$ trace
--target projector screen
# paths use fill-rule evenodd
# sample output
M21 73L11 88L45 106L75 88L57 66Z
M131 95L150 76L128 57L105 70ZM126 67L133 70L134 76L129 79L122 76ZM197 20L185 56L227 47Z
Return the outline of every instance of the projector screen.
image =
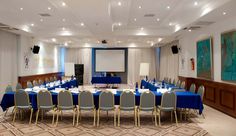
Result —
M96 64L95 68L96 72L125 72L125 50L96 50L95 54L96 54L95 64Z
M75 74L74 63L65 63L65 76L72 76L73 75L74 77Z

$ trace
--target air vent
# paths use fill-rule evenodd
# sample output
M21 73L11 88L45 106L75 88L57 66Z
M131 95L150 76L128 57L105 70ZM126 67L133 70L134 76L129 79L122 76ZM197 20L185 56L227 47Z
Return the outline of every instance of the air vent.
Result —
M5 30L11 31L12 30L19 30L19 29L12 27L2 23L0 23L0 29Z
M154 17L156 15L154 14L145 14L144 17Z
M198 26L192 26L187 29L189 29L193 30L200 29L202 27Z
M198 21L200 22L196 22L194 25L207 26L212 24L216 22L206 21Z
M50 17L51 15L47 13L39 13L40 16L45 17Z

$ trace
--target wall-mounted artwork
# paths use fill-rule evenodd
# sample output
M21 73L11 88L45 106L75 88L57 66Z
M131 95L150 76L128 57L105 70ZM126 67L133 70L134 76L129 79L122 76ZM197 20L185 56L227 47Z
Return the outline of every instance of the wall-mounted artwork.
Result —
M213 73L212 75L213 69L212 64L213 60L212 55L212 38L208 38L197 42L197 77L205 78L208 79L212 79L213 77Z
M230 32L229 32L221 34L221 79L227 81L236 81L236 31L232 31Z

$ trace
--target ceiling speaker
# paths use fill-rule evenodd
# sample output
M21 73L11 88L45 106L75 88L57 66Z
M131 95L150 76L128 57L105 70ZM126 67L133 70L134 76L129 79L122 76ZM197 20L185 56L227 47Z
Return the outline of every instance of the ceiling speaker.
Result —
M34 45L32 49L33 54L38 54L40 49L41 48L37 45Z
M177 45L173 45L171 48L172 50L173 55L174 54L178 54L178 46Z

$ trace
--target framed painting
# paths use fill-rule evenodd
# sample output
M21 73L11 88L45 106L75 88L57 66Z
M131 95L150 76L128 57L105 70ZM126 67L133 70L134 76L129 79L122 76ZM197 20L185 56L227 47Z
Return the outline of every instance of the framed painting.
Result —
M212 51L212 38L209 37L209 38L204 39L197 42L197 77L209 79L213 79L213 68L212 64L213 60Z
M229 31L231 32L222 33L221 36L221 79L227 81L236 81L236 31Z

